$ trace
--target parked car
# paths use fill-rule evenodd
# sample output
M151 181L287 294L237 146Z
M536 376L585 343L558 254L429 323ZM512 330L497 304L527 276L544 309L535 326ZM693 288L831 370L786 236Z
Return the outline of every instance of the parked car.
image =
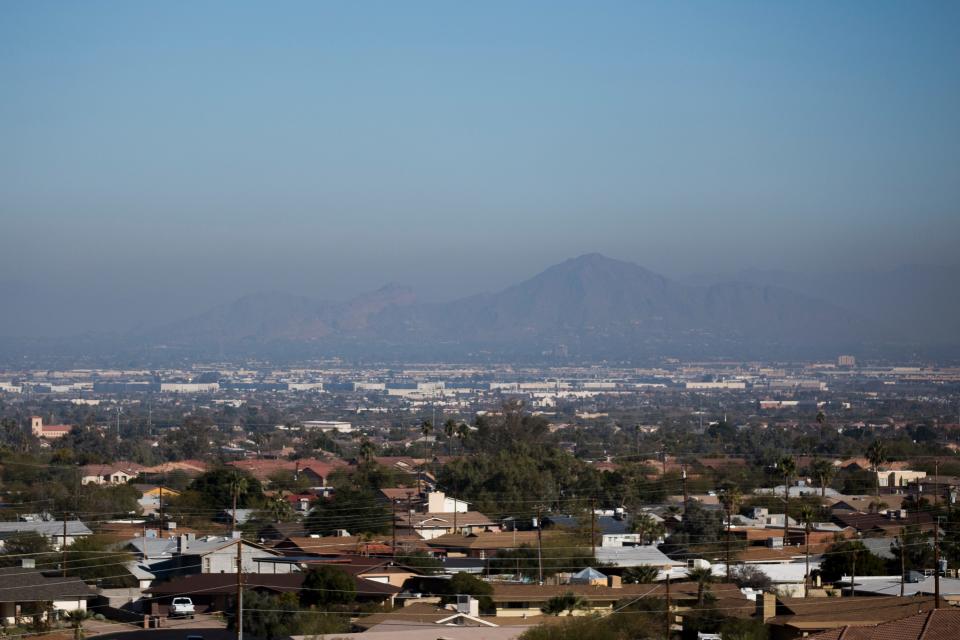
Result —
M170 617L188 617L193 619L195 614L195 608L190 597L176 597L173 598L169 612Z

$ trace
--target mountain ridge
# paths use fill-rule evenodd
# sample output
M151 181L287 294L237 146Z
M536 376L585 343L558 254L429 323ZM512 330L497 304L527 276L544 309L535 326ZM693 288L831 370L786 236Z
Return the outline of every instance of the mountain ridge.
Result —
M443 303L419 303L412 289L395 283L339 303L274 292L255 294L150 332L146 339L181 346L201 346L215 338L221 344L314 343L330 350L399 348L429 350L438 345L466 352L479 349L503 353L541 352L561 345L578 353L607 357L653 352L754 353L769 348L847 348L899 340L897 333L832 303L775 285L729 282L703 286L682 284L635 264L592 253L562 261L525 280L494 293L482 293Z

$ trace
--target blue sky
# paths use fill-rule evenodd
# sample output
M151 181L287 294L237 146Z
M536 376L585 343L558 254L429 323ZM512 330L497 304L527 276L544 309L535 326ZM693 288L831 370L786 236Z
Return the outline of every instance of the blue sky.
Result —
M35 0L0 4L0 293L47 298L83 310L93 326L136 324L186 314L246 292L275 289L339 299L394 279L413 285L427 299L441 299L503 287L570 256L597 250L675 276L749 268L856 269L914 262L955 264L960 218L960 6L951 2L482 2L284 2L45 2Z

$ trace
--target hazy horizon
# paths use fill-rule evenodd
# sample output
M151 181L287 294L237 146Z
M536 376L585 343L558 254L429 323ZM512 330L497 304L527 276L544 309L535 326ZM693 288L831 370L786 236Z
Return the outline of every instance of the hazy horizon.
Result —
M905 264L958 265L954 247L960 237L960 38L960 6L954 3L786 4L487 3L473 6L433 2L408 3L245 5L226 3L142 5L93 2L75 6L21 1L0 6L0 218L0 295L9 307L0 334L66 335L93 330L120 330L185 317L252 292L279 291L338 301L394 281L411 286L423 300L446 300L507 287L565 259L595 251L682 281L759 269L804 273L885 272Z

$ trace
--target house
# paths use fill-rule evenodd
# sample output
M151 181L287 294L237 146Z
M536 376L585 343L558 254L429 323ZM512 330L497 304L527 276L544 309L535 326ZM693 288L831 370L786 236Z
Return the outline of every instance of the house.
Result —
M235 575L213 573L200 575L183 576L153 586L146 595L157 603L156 613L161 616L168 612L171 599L178 596L186 596L191 598L198 612L220 612L229 610L232 606L237 590L237 580ZM274 594L289 593L299 593L302 587L305 574L297 572L281 574L244 574L242 580L245 589L255 591ZM400 589L387 583L377 582L355 577L357 601L391 606Z
M53 611L57 614L63 614L76 610L86 611L88 600L97 594L78 577L47 577L33 567L33 560L24 560L20 566L0 568L0 619L4 626L18 624L39 611L40 607L45 603L51 603Z
M611 576L609 586L580 584L550 585L494 583L492 599L495 606L497 617L526 617L540 615L542 607L553 598L570 594L583 599L584 607L576 610L571 615L603 614L612 612L617 602L623 600L649 598L665 598L667 587L663 584L620 584L618 576ZM735 584L715 583L709 587L715 599L712 606L724 609L734 615L750 615L754 609L753 603L746 599ZM696 603L697 596L697 584L692 582L671 583L670 593L673 604L679 611Z
M372 557L345 554L332 557L304 556L258 558L261 562L290 566L292 571L307 570L312 567L321 566L334 566L356 578L392 585L398 588L402 587L410 580L424 575L417 569L399 564L389 557Z
M84 485L90 484L105 485L113 485L126 484L138 477L143 470L143 467L134 463L121 462L110 465L86 465L81 468L81 483Z
M387 537L371 538L363 538L356 536L290 536L276 544L273 549L288 556L295 556L353 554L364 555L391 554L393 548L389 545L390 541Z
M809 636L807 640L928 640L960 638L960 610L940 608L927 610L912 616L871 626L846 625Z
M757 596L757 615L768 627L771 640L790 640L828 631L851 627L874 626L884 622L905 618L934 608L934 598L926 596L903 597L833 598L826 602L820 598L778 598L775 594L766 593Z
M303 476L309 479L311 486L327 486L329 475L335 471L349 469L348 464L338 459L324 460L313 458L306 458L297 460L269 459L247 459L231 461L229 465L246 471L262 482L269 481L271 476L282 473L288 474L292 477L298 477Z
M270 523L260 528L257 533L257 537L261 542L266 541L281 541L287 538L294 537L303 537L307 535L306 531L303 524L298 522L288 522L286 523Z
M538 539L538 531L514 531L481 532L464 535L457 533L444 534L427 540L426 544L433 551L450 556L458 555L482 559L490 558L503 550L516 549L524 545L536 547ZM556 532L545 532L541 535L544 539L557 536Z
M864 536L883 536L890 537L899 535L901 529L908 525L917 525L921 531L932 532L934 527L934 520L932 514L927 511L908 513L904 510L899 511L889 511L884 514L876 513L854 513L834 512L831 518L833 522L842 527L850 527L857 531Z
M62 438L72 430L73 426L64 424L52 425L44 425L42 417L38 416L31 416L31 432L35 437L49 440Z
M268 558L281 556L277 552L267 549L261 545L240 538L238 534L230 537L218 536L207 536L199 539L190 534L182 534L175 538L176 548L174 557L181 574L208 573L237 573L237 545L241 545L242 573L287 573L294 570L290 565L271 563Z
M152 485L136 485L137 489L141 492L141 496L138 500L143 515L149 515L157 513L160 507L161 496L164 500L179 496L180 492L164 487Z
M631 567L650 566L666 571L672 568L678 568L687 566L684 561L673 560L661 552L656 545L638 545L636 546L608 547L597 547L595 556L598 561L610 566L622 569Z
M237 537L209 536L198 538L193 534L185 533L172 538L138 537L125 542L122 547L134 553L144 569L164 579L176 576L203 573L223 573L236 574L237 560L237 544L242 545L241 550L243 573L287 573L297 569L289 564L272 563L270 559L282 555L258 544Z
M620 547L626 544L642 544L641 533L631 532L631 522L624 514L608 515L594 515L593 522L594 530L597 534L600 547ZM572 516L557 515L544 517L544 527L554 526L570 529L577 529L583 526L589 528L591 524L587 517L582 520Z
M80 520L69 520L65 521L0 522L0 549L2 549L4 540L21 533L32 532L42 535L48 539L54 550L59 550L65 545L70 546L77 538L92 535L92 531Z
M499 531L499 525L482 513L469 511L465 512L441 513L426 512L422 513L395 513L396 526L397 530L415 533L425 540L430 540L449 533L459 533L468 535L472 533Z
M901 588L901 578L898 574L888 576L856 576L855 592L857 596L899 596ZM902 588L905 596L934 595L936 588L934 577L911 571L903 582ZM960 605L960 579L945 577L941 577L939 586L941 598L954 606ZM843 576L835 585L840 588L844 588L849 592L850 576Z
M497 628L501 625L488 616L480 617L477 599L466 597L462 601L445 607L425 602L417 602L391 612L375 613L369 616L361 617L354 622L355 626L369 633L377 633L416 630L420 637L427 637L431 632L438 633L437 625L443 626L442 637L447 637L449 627L466 628ZM526 628L516 629L516 635L521 634Z

